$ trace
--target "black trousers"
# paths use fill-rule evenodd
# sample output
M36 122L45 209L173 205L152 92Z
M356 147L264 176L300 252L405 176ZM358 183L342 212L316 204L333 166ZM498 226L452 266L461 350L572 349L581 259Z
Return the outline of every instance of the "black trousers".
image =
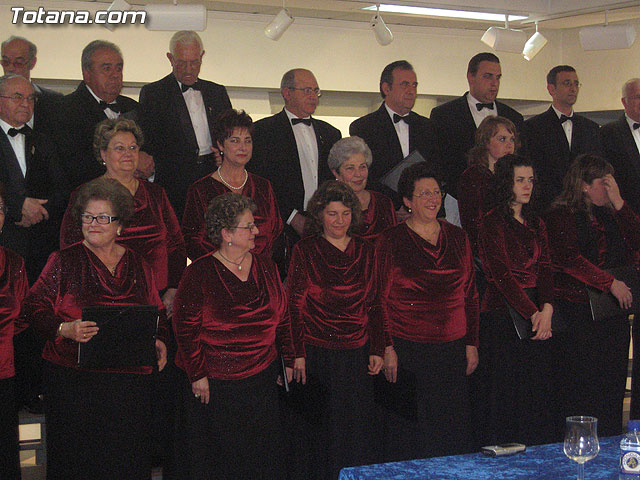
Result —
M14 395L14 377L0 380L0 479L13 480L21 478L19 456L18 417Z

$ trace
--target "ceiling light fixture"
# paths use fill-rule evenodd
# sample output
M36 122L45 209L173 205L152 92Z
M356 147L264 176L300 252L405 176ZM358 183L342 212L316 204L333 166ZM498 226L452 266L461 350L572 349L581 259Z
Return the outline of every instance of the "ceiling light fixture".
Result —
M128 11L131 9L131 5L124 0L113 0L107 9L107 12L116 11ZM102 23L102 26L113 32L118 24L112 23Z
M508 13L505 17L505 27L490 27L484 34L481 39L481 41L492 48L497 51L503 51L517 53L522 53L527 39L526 33L523 30L509 29L509 17Z
M365 10L374 10L389 13L394 13L414 15L427 16L443 17L476 20L481 20L501 22L505 21L505 15L492 13L443 9L433 8L398 5L379 4L362 8ZM528 16L510 15L511 20L525 20Z
M381 46L385 46L389 44L393 41L393 34L387 26L377 10L375 15L371 19L370 25L375 35L376 39ZM380 5L378 3L378 8Z
M584 27L579 31L579 37L583 50L604 50L623 49L630 48L634 43L636 36L636 30L632 24L612 25L608 25L608 11L605 11L605 25L600 25Z
M542 49L546 44L547 40L538 30L538 21L535 22L536 31L527 41L522 52L523 57L528 61L531 61Z
M273 20L265 27L264 32L266 36L272 40L277 41L284 33L294 21L294 19L286 8L285 4L285 0L283 0L283 7Z

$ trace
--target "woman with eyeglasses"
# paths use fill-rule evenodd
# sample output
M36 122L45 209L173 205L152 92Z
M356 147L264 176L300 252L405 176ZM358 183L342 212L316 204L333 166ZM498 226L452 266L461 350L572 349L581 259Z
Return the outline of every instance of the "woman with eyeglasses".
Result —
M376 241L377 274L382 284L373 316L380 314L389 336L384 357L384 373L387 381L397 385L387 385L388 407L384 417L387 426L384 438L387 461L448 455L469 451L469 422L467 378L478 366L478 332L479 308L474 276L473 258L469 240L464 230L436 217L442 205L443 193L439 179L426 163L419 163L406 169L399 180L398 190L409 213L407 221L383 232Z
M155 400L151 378L152 366L128 366L106 369L85 369L78 366L78 344L90 342L98 332L96 323L82 319L82 307L108 305L154 305L158 307L159 317L155 344L158 369L163 370L167 357L166 340L169 332L164 305L160 299L151 268L140 255L115 241L126 229L133 212L133 199L127 188L113 178L98 178L82 186L77 192L70 214L81 230L83 240L52 254L46 266L24 301L23 310L25 318L46 341L43 356L45 363L45 410L47 430L47 478L51 480L67 480L72 478L150 480L152 467L152 407Z
M253 124L251 117L243 111L229 109L221 114L215 122L214 134L222 159L222 163L215 172L202 178L189 187L184 215L182 221L182 228L189 258L194 260L214 250L215 246L210 241L205 228L205 213L211 200L220 195L230 192L241 194L253 200L257 208L254 217L255 223L261 233L256 238L255 253L271 256L273 245L283 229L283 224L273 190L269 181L261 177L248 172L245 167L252 157L253 146L252 142Z
M253 212L257 209L252 199L230 192L213 198L205 215L209 240L216 250L195 260L185 271L176 295L173 326L178 347L175 363L184 370L177 459L180 463L178 470L193 480L284 479L286 475L284 443L280 423L276 380L281 370L279 354L285 357L287 376L291 381L293 355L290 322L285 294L275 263L267 256L254 253L259 232Z
M18 419L18 412L16 406L14 378L15 374L13 340L14 335L27 327L20 318L20 313L22 301L27 294L28 286L24 260L11 250L0 247L0 406L0 438L3 438L3 446L0 450L0 478L10 480L17 480L21 479L19 452ZM6 209L4 202L4 187L0 183L0 234L5 221Z
M485 391L484 398L486 403L480 414L485 421L483 432L489 444L512 442L531 444L550 443L557 440L558 425L554 417L556 406L552 389L552 371L553 350L551 317L553 312L553 279L545 224L535 213L531 200L536 188L534 171L530 159L510 154L499 159L495 166L491 195L495 206L484 217L479 230L478 245L482 265L488 284L482 301L481 336L482 381ZM515 312L532 323L532 338L520 339L514 324Z

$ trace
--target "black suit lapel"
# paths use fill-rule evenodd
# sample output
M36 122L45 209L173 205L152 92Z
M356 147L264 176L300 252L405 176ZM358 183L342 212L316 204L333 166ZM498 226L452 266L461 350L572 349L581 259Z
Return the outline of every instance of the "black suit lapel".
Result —
M284 109L277 115L277 121L278 125L276 131L282 132L282 147L287 150L285 152L285 157L290 159L290 165L292 169L291 174L296 178L292 180L301 186L303 181L297 145L295 137L291 123Z
M631 130L626 120L626 117L622 116L624 117L618 121L618 129L621 135L622 146L629 158L633 159L633 163L636 169L640 170L640 152L634 138Z
M182 93L178 84L174 77L172 75L168 80L169 96L172 102L185 138L189 146L187 150L196 152L196 157L198 154L198 144L187 106Z
M477 128L476 124L471 111L469 107L467 96L470 93L466 92L461 98L459 103L460 113L460 118L462 118L462 123L461 128L463 128L465 132L469 132L471 135L465 135L465 138L473 137Z
M381 128L380 135L387 140L387 147L390 154L389 158L397 158L402 159L404 156L398 135L392 120L386 108L384 102L377 112L379 124Z
M549 127L549 132L553 138L553 144L558 145L562 150L561 154L566 158L570 158L571 153L571 149L561 122L551 106L545 113ZM576 138L576 132L580 129L573 125L572 132L572 143L573 145Z

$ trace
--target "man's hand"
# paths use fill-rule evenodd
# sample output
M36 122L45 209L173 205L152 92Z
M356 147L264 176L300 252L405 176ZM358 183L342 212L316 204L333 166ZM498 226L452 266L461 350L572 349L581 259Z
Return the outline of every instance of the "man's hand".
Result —
M291 227L301 236L303 235L306 219L302 214L298 213L296 213L296 214L290 222Z
M43 205L48 202L48 200L26 197L23 203L21 212L22 214L22 218L20 222L16 222L16 225L24 227L29 227L49 218L49 214Z
M138 161L137 168L135 172L135 177L142 179L147 179L152 176L155 172L155 163L153 157L146 152L140 151Z

